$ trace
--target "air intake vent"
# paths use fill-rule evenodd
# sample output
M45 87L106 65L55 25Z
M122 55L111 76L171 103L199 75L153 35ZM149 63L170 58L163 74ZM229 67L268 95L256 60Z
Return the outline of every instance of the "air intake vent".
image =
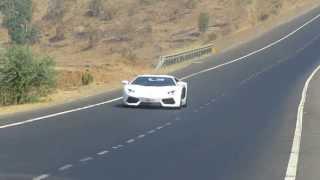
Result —
M164 99L161 101L165 104L175 104L175 100L172 98L168 98L170 99Z
M128 97L127 102L130 103L136 103L140 100L138 98L130 97Z

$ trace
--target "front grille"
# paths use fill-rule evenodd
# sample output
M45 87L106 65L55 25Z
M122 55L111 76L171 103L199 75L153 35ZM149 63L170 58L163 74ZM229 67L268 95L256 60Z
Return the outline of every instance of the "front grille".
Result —
M169 99L164 99L161 101L165 104L175 104L175 100L172 98L167 98Z
M153 103L147 102L141 102L140 106L143 106L141 107L146 106L161 106L161 103L157 102Z
M130 103L135 103L139 102L139 99L134 97L128 97L127 102Z

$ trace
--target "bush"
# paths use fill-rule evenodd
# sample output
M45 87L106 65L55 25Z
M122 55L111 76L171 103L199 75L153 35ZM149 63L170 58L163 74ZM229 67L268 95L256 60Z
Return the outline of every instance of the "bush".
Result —
M206 32L208 30L209 22L210 18L208 13L201 13L199 16L198 23L198 27L201 32Z
M30 29L28 30L26 34L25 43L32 44L39 42L41 34L41 32L39 28L37 26L33 25L32 25Z
M49 0L48 3L47 15L44 17L45 19L57 22L61 22L65 14L66 9L64 1L66 0Z
M56 81L56 73L54 69L54 63L52 59L48 57L42 57L34 56L32 52L28 47L20 46L13 46L5 51L0 57L0 105L6 105L21 104L31 102L38 101L40 97L46 96L55 87Z
M96 17L100 16L103 11L103 4L102 0L91 0L89 3L88 11L87 14L88 16L92 16Z
M81 77L82 83L82 85L88 85L92 83L94 79L93 77L88 70L86 72L82 74L82 79Z

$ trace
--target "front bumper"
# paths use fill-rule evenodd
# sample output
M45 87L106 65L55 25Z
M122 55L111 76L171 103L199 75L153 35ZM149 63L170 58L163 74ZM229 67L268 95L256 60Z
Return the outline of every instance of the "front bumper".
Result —
M125 95L123 99L123 102L125 105L134 107L146 105L147 106L152 106L171 107L179 107L180 105L180 99L173 96L170 96L162 98L158 98L142 97L137 97Z

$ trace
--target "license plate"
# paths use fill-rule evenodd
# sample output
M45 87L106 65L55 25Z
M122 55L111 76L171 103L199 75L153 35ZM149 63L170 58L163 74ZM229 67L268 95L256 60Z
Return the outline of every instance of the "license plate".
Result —
M148 98L144 99L144 102L150 103L154 103L158 101L154 99L146 99Z

